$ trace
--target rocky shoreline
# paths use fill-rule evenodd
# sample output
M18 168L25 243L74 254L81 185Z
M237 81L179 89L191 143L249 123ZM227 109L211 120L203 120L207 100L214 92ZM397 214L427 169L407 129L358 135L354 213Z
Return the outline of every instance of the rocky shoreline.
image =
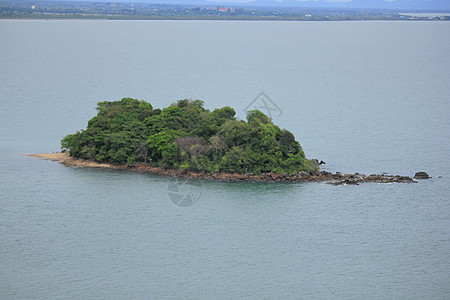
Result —
M193 179L201 179L230 182L241 182L245 181L254 182L322 182L334 185L358 185L361 183L412 183L416 182L413 178L406 176L381 174L383 175L374 174L367 176L359 173L351 174L342 174L339 172L334 173L323 171L312 173L301 173L292 175L286 174L265 173L257 175L253 174L221 173L223 172L211 173L206 173L193 171L154 167L147 164L139 163L130 166L122 164L100 163L82 159L76 159L72 157L67 153L45 153L43 154L31 154L27 156L42 158L53 161L57 161L66 166L75 167L82 167L99 168L123 170L129 170L159 175L163 176L178 177Z

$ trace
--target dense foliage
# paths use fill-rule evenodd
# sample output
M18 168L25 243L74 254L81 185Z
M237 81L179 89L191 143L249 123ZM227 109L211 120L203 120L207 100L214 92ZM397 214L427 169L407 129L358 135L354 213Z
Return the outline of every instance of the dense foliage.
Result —
M268 172L281 173L293 173L313 170L316 166L314 162L306 159L300 144L296 141L293 134L274 125L269 117L259 111L250 111L247 116L247 122L236 120L234 108L224 107L210 111L204 108L202 100L181 100L163 109L154 109L150 103L129 98L114 102L106 101L98 103L98 114L89 121L86 129L67 136L61 141L62 149L70 150L70 156L102 162L127 163L131 165L136 162L151 163L152 165L210 172L264 173Z

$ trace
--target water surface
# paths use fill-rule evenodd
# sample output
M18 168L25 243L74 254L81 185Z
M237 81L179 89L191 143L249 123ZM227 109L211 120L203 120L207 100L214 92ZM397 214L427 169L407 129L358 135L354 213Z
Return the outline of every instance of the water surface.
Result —
M0 299L47 298L268 299L362 299L445 299L450 297L449 283L450 224L449 189L450 131L449 110L450 46L448 22L254 22L180 21L0 21L0 136ZM181 98L203 99L209 109L228 105L236 108L239 118L245 118L244 108L263 90L284 112L273 121L296 134L308 157L326 161L325 169L332 171L413 175L417 171L426 171L434 178L414 184L335 186L314 183L296 184L225 183L203 181L200 201L188 208L175 207L169 200L167 191L170 178L119 171L68 168L53 162L27 157L20 154L58 151L60 138L83 128L95 112L96 102L130 96L148 101L160 109Z

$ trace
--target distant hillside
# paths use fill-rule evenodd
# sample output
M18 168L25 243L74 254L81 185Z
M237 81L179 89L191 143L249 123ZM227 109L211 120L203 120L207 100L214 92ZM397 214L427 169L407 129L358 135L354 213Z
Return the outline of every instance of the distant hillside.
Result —
M221 5L230 7L247 6L261 6L284 7L301 7L334 8L360 8L383 9L408 10L408 9L417 10L450 10L450 0L313 0L231 0L150 0L134 0L138 2L176 4L212 5Z

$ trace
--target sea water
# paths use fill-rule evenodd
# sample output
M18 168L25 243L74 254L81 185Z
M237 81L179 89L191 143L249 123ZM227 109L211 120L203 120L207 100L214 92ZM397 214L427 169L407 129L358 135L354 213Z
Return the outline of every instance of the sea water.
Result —
M288 22L36 20L0 20L0 295L1 299L48 298L120 299L124 298L183 299L381 299L445 299L450 297L450 170L450 55L449 22ZM331 186L321 183L278 184L272 183L230 183L202 181L186 186L178 193L191 193L195 187L196 203L186 208L174 205L170 197L171 178L121 171L64 167L58 163L27 157L22 154L58 151L60 138L85 127L88 120L95 114L96 102L131 97L149 101L156 108L163 108L180 99L202 99L209 110L228 105L236 109L238 118L244 119L247 107L265 109L257 96L264 91L266 103L279 109L272 116L275 123L293 132L308 157L326 161L323 169L334 172L386 173L413 176L416 171L427 171L434 178L411 184L365 184L357 186Z

